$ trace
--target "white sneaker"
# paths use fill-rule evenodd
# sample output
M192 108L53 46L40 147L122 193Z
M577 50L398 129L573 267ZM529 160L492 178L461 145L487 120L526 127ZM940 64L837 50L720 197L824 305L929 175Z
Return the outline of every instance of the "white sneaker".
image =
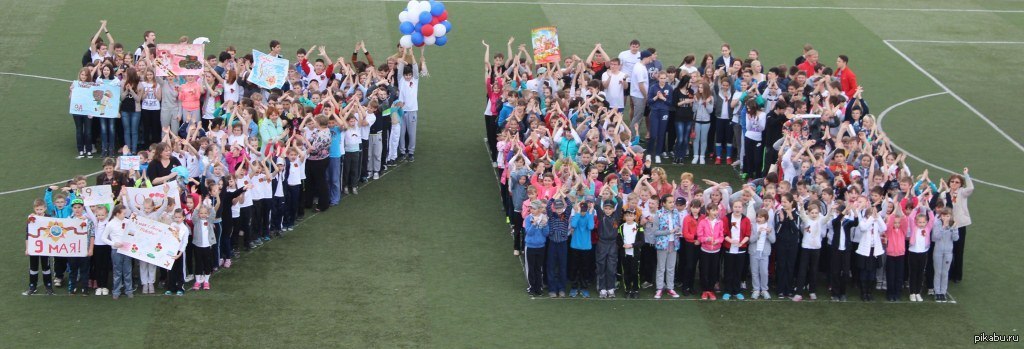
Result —
M380 177L378 172L374 172L372 177L374 181L375 180L378 180Z
M742 282L741 283L740 288L743 289L747 289L747 286L745 281L744 281Z
M102 294L102 288L97 288L95 291L95 295L97 296L101 296Z
M614 289L608 289L610 290L606 290L608 298L614 298L616 297Z
M705 164L705 160L704 156L701 156L699 160L699 164L703 165Z
M928 289L927 294L930 295L934 295L934 289Z
M696 156L694 156L691 162L691 164L697 164L699 160L700 159Z
M662 163L662 160L660 155L656 156L655 157L655 163L660 164Z
M752 292L751 299L755 299L755 300L760 298L760 295L761 293L757 291L753 291L755 292Z
M492 162L492 166L493 168L497 168L498 167L498 163L496 162Z
M602 299L607 297L607 291L605 290L600 290L599 294L599 298L603 298Z
M187 274L185 278L185 282L191 282L194 278L195 277L191 274Z
M649 155L645 155L645 162L650 163L651 161L651 156Z
M105 295L103 296L109 295L110 292L108 288L104 288L102 289L103 291L102 295Z
M809 298L812 300L817 300L817 297L815 293L810 293Z
M762 295L764 299L771 299L770 293L767 291L762 291Z

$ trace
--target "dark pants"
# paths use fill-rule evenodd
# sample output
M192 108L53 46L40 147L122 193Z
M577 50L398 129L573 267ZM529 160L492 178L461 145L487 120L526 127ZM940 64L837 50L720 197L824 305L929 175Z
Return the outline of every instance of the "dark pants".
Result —
M161 127L160 110L142 110L141 115L142 117L141 122L143 131L142 136L143 144L147 146L161 141Z
M233 241L235 233L234 226L237 220L237 219L229 217L222 217L220 228L221 232L217 242L220 253L219 258L224 259L233 259Z
M93 141L92 134L92 118L85 115L72 115L75 123L76 131L76 140L77 148L79 152L91 151L94 147L92 145Z
M194 247L194 255L195 265L194 274L199 275L208 275L212 274L213 269L216 265L214 259L213 247Z
M93 255L90 264L90 269L91 279L96 281L97 288L109 288L109 281L112 268L110 255L112 251L111 245L95 245Z
M648 125L650 129L650 133L648 136L650 142L647 146L649 153L653 155L659 155L664 152L665 148L664 146L668 123L668 110L651 110L650 119Z
M580 250L569 248L569 272L568 277L572 282L571 288L576 289L589 289L590 281L594 279L595 264L595 257L593 249L587 250Z
M184 278L183 277L183 258L179 258L174 261L171 270L167 273L166 288L168 291L175 292L183 291Z
M513 246L514 250L521 251L523 250L523 234L524 224L522 215L518 212L513 212L510 218L511 222L513 226Z
M959 239L953 242L953 258L949 272L949 280L956 282L960 282L963 278L963 271L964 251L967 232L967 226L958 228L959 232Z
M873 250L869 256L861 256L860 261L861 265L860 266L861 271L860 278L860 284L862 299L866 299L869 298L872 292L872 286L877 280L875 271L877 267L879 257L873 255Z
M693 122L691 121L675 121L675 134L676 136L674 144L674 157L678 159L683 159L686 155L689 148L689 139Z
M898 298L900 297L903 284L904 276L903 274L906 255L900 256L887 256L885 267L886 271L886 276L887 294L889 297Z
M68 258L70 271L68 276L67 285L67 289L77 288L85 290L88 288L89 272L90 265L89 262L90 257L71 257L73 258Z
M681 288L684 292L692 292L694 288L694 283L698 261L701 252L699 246L693 243L684 242L682 244L680 251L683 254L681 259L682 263L681 273L676 273L676 275L682 275L682 280L679 281Z
M235 237L240 236L244 236L244 241L247 246L253 242L255 234L253 232L251 226L251 219L253 206L240 208L240 214L234 223Z
M724 258L724 268L722 288L724 293L729 294L738 294L741 292L740 288L740 284L743 261L743 255L747 253L745 251L735 254L729 253L725 253Z
M816 277L820 254L820 249L810 249L802 248L799 260L799 269L797 277L797 287L802 290L806 288L808 293L816 293Z
M546 271L548 288L549 292L560 292L565 291L568 276L567 265L567 255L568 245L567 241L559 242L554 242L549 240L547 243L547 250Z
M270 215L270 222L269 226L271 231L280 231L283 227L283 218L285 215L285 197L276 197L276 196L269 200L271 200L272 209ZM282 188L284 193L288 188Z
M529 292L532 294L537 295L541 293L543 284L542 272L543 260L544 262L545 247L535 248L526 247L526 268L527 278L529 285Z
M846 251L833 250L830 257L831 264L830 262L831 277L830 278L832 290L832 296L838 297L846 295L846 290L847 282L850 277L850 251L848 245Z
M621 262L623 281L624 279L624 288L627 292L632 291L639 291L639 276L638 261L636 256L624 255Z
M920 294L923 280L923 276L925 269L925 265L928 255L927 253L916 253L907 251L907 261L909 265L909 283L910 281L909 290L909 294Z
M30 261L29 278L29 288L35 288L38 283L38 274L42 272L44 280L44 286L48 288L52 286L52 278L49 257L47 256L29 256Z
M343 158L342 177L343 177L342 188L357 188L359 182L361 170L361 156L360 152L346 152Z
M68 258L64 257L53 257L52 268L53 273L55 278L60 279L64 279L64 275L68 268Z
M702 291L707 292L714 292L714 284L718 281L719 263L719 252L709 252L701 250L700 253L700 280Z
M794 292L793 279L797 258L798 246L793 245L777 244L776 263L776 284L779 292L787 297L793 296Z
M284 227L290 228L295 225L299 210L301 209L300 201L301 189L301 184L299 185L286 185L285 190L283 224Z
M312 207L315 197L317 200L317 209L324 211L328 209L330 203L326 175L327 167L329 160L325 158L320 160L306 160L307 195L305 198L305 207ZM358 153L353 159L358 160Z
M269 237L269 223L270 211L272 207L272 201L268 198L253 201L255 206L253 220L253 229L256 238L265 237L263 238Z
M745 153L744 157L743 172L747 174L747 178L759 178L763 177L763 156L765 147L763 141L757 141L744 137L744 147Z
M360 167L359 175L361 179L366 179L368 176L369 168L368 164L369 158L369 139L365 140L362 140L361 144L360 159Z
M489 149L492 162L497 162L497 148L496 150L498 129L497 122L497 116L485 115L484 118L487 139L488 149Z
M641 246L640 267L640 276L642 281L654 284L655 282L655 273L657 265L657 251L654 245L645 243Z

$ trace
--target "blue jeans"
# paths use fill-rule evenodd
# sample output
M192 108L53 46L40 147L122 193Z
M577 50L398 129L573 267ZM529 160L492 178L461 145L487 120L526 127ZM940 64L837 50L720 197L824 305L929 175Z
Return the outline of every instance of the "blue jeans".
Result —
M116 296L122 293L127 294L133 293L134 289L132 283L132 258L116 252L116 250L111 253L111 257L113 268L113 276L114 284L112 295Z
M330 205L334 206L340 202L341 195L341 175L342 157L328 157L327 180L330 196L329 194L330 201Z
M567 282L568 275L567 260L567 249L568 241L559 242L555 242L548 240L547 247L546 274L548 281L548 286L549 292L556 292L565 291L565 286Z
M124 141L126 145L128 145L132 154L137 153L137 149L139 142L139 133L141 116L141 112L121 112L124 135Z
M650 135L649 133L650 142L648 146L649 151L654 155L659 155L664 152L668 121L669 115L668 110L652 110L650 114L649 124L650 128Z
M695 127L695 137L693 141L692 149L694 157L704 157L706 154L708 139L709 134L710 122L706 123L699 123L695 122L694 129Z
M79 152L92 151L92 118L85 115L72 115L76 126L76 138L77 148Z
M114 150L116 143L116 133L115 118L98 118L101 134L101 150L105 152Z
M675 121L676 133L676 141L674 147L674 156L678 159L683 159L687 154L690 133L693 122L691 121Z

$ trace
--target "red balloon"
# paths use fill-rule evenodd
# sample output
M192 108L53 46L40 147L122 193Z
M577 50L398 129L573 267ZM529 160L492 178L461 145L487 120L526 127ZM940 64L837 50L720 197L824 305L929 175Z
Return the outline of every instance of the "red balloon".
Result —
M432 20L429 24L431 25L435 25L440 23L442 20L439 19L439 16L434 16Z
M434 31L434 27L431 25L425 25L420 28L422 33L424 37L428 37L433 35Z
M448 16L448 14L447 10L444 10L441 15L435 17L436 20L437 18L440 22L441 21L447 20Z
M418 47L422 47L426 44L421 42L421 43L414 46Z

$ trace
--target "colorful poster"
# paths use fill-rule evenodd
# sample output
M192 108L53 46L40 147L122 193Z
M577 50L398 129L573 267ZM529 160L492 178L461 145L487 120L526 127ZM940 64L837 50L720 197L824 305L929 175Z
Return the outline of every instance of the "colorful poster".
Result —
M141 156L119 156L119 169L123 171L139 171L141 164Z
M534 59L537 64L541 64L558 62L561 59L556 26L534 28L531 33L532 44L534 52Z
M177 183L165 183L161 185L149 188L141 188L127 187L124 203L131 212L143 212L145 198L152 199L157 210L165 210L169 199L173 200L173 208L182 208L179 189Z
M144 217L137 217L126 220L125 238L121 247L117 249L118 253L170 270L175 260L174 256L179 252L182 240L188 238L188 231L179 231L177 227L173 227Z
M71 88L70 114L77 115L83 115L107 118L115 118L119 117L119 112L121 88L119 84L111 82L87 82L73 81Z
M204 45L200 44L157 44L155 55L155 70L156 76L167 76L171 77L184 76L198 76L202 75L204 68L203 62L204 58Z
M275 57L265 54L257 50L253 50L253 59L254 61L252 71L249 76L248 81L262 88L267 89L281 88L287 79L289 61L286 59Z
M99 185L97 186L91 186L83 188L81 192L84 203L86 207L90 207L96 205L112 204L114 201L111 185Z
M28 237L26 249L27 254L35 256L78 257L84 257L88 255L89 241L88 223L84 219L70 218L61 219L30 215L28 219Z

